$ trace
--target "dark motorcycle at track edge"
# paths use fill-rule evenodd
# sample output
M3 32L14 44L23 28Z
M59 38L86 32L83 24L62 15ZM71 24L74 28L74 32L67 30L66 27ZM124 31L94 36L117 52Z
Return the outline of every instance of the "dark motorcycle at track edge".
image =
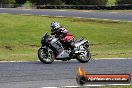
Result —
M48 32L44 34L42 38L41 43L42 46L39 48L38 53L38 57L40 61L46 64L51 64L54 60L58 60L67 61L72 59L76 59L80 62L83 63L87 63L91 58L91 56L89 48L89 44L87 40L83 39L83 38L78 40L74 40L71 45L72 50L70 49L66 49L64 45L60 42L60 39L55 37L56 36L50 35L48 35Z

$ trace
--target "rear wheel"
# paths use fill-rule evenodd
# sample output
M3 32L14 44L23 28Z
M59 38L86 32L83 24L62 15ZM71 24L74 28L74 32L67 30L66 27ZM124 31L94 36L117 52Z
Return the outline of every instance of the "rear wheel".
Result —
M38 57L40 61L46 64L51 64L54 60L54 54L52 50L48 48L48 49L47 53L43 48L40 48L38 51Z

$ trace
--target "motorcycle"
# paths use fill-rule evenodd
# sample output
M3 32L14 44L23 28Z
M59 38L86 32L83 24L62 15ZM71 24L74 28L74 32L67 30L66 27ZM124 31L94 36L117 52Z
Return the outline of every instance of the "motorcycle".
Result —
M58 60L67 61L72 59L76 59L80 62L83 63L87 63L91 58L90 50L89 49L89 45L88 41L83 38L78 40L74 40L71 44L71 48L70 49L66 49L64 45L61 43L60 39L56 37L53 35L48 35L48 32L46 32L43 36L41 40L41 45L43 45L39 48L38 53L38 57L40 61L46 64L51 64L54 60Z

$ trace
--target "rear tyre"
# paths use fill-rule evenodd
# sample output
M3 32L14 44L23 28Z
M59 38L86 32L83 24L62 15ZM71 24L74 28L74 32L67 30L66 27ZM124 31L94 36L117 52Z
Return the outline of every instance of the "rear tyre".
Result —
M41 62L47 64L51 64L54 60L54 54L52 50L50 49L48 49L48 52L44 52L46 51L42 48L41 47L38 51L38 57Z

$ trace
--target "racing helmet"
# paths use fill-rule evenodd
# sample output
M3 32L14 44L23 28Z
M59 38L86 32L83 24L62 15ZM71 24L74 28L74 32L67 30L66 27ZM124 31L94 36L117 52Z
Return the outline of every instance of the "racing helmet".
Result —
M52 22L50 26L51 28L52 33L53 32L57 30L59 27L60 29L60 24L57 22Z

